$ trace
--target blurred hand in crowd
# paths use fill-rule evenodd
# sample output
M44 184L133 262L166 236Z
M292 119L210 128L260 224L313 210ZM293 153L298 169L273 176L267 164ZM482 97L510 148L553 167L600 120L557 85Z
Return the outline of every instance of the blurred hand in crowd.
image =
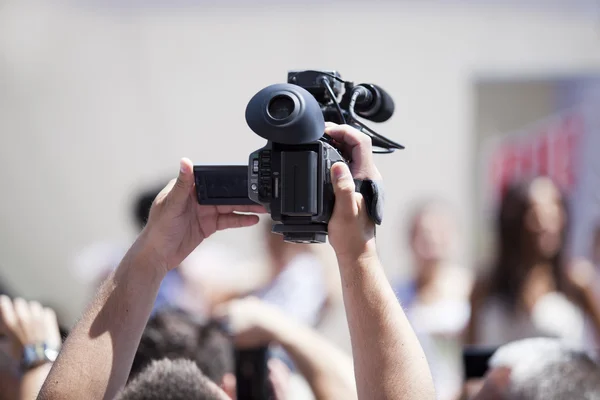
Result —
M228 328L234 339L236 347L243 348L250 348L261 347L267 345L274 340L276 331L279 321L285 318L277 308L266 303L255 297L249 297L239 300L234 300L217 308L215 313L216 317L226 322Z
M13 301L6 296L0 296L0 331L6 335L10 342L10 356L17 362L21 362L25 346L42 343L54 349L59 349L61 344L61 339L58 325L56 315L52 309L43 306L39 303L35 301L27 301L18 297Z
M273 389L274 400L285 400L289 397L291 373L286 364L283 361L273 358L268 361L269 379Z
M308 383L316 398L321 399L356 399L356 393L352 362L348 355L344 353L310 327L295 320L275 307L256 298L248 297L221 305L216 311L215 317L225 322L234 338L235 345L239 348L254 348L266 346L271 343L281 345L290 356L299 371ZM276 358L269 360L270 376L276 396L282 396L289 391L285 389L289 383L289 373L284 370L285 364Z
M8 340L8 355L12 360L14 365L20 366L24 359L25 347L42 345L54 352L58 351L61 346L61 339L57 320L55 312L35 301L27 301L18 297L13 301L3 294L0 298L0 331ZM53 359L37 360L34 364L28 366L21 371L21 378L19 382L20 399L31 399L36 397L50 369Z

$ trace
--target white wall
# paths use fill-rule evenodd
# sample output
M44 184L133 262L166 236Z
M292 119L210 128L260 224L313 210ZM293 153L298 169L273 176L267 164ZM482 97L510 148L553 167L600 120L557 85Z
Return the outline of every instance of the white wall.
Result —
M0 274L21 294L53 301L70 321L79 313L84 293L68 269L77 250L94 241L108 239L128 240L131 231L127 208L135 190L159 177L175 175L181 155L200 163L239 163L263 143L245 126L244 111L248 99L263 86L285 80L288 68L336 68L349 80L378 82L394 95L397 112L392 121L382 126L381 131L408 146L405 151L376 159L387 181L386 223L378 232L381 254L390 275L398 275L407 264L403 222L409 205L423 196L440 195L457 205L466 234L470 235L473 218L473 102L471 80L474 73L494 74L572 72L600 67L600 39L597 21L580 14L525 12L518 8L461 8L449 6L416 6L403 3L330 4L313 7L289 4L265 8L207 7L101 9L49 6L22 0L5 0L0 8L0 177L3 189L0 201ZM218 234L216 241L234 240L244 254L257 254L253 231ZM462 248L462 258L469 263L470 236Z

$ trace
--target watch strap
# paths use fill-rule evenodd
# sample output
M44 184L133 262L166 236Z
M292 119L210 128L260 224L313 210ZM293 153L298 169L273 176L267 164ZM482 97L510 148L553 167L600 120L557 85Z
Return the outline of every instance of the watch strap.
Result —
M365 200L365 203L367 207L367 212L371 220L377 225L381 225L383 218L383 190L380 184L371 180L364 180L354 179L355 187L356 187L355 191L361 194Z

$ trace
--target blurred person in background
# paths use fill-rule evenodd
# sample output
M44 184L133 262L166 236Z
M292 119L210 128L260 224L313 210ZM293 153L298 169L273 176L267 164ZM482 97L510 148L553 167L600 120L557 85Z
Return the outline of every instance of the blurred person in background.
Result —
M597 281L593 268L584 260L566 260L564 252L567 223L565 200L557 187L548 177L539 177L513 184L508 187L502 200L497 221L497 255L490 274L477 283L471 297L472 311L466 342L477 345L496 346L519 339L540 336L557 337L578 344L585 343L597 337L600 326L600 314L598 310L598 301L592 284ZM587 321L591 322L590 330L586 329Z
M173 359L182 358L194 361L202 372L206 376L222 388L225 392L231 396L235 393L235 383L233 353L233 345L228 335L219 325L212 322L202 322L190 314L182 310L174 309L161 309L149 321L143 333L133 362L128 380L132 380L153 361L165 358Z
M557 339L543 338L530 338L509 343L498 348L488 363L489 369L479 389L471 394L465 394L465 399L482 400L564 400L568 399L587 400L600 400L600 365L596 359L580 348L569 346Z
M235 347L242 349L249 349L275 344L282 346L292 359L309 386L315 399L344 399L351 400L357 398L352 359L345 353L309 326L288 315L279 308L257 298L249 297L244 299L234 300L222 305L215 311L215 316L226 323L234 339ZM292 399L307 398L297 394L297 388L290 386L290 392L287 398ZM273 362L276 366L280 360L272 358L269 362L269 368Z
M244 264L245 268L266 270L265 276L255 287L242 290L223 290L212 297L212 307L230 300L250 296L255 296L279 308L288 315L312 327L318 324L330 298L330 286L327 281L324 262L318 248L313 245L285 242L283 236L272 232L273 221L269 218L264 218L261 224L266 257ZM230 274L233 272L228 269L221 273ZM266 268L262 268L256 263L264 263Z
M279 359L269 358L267 366L269 373L269 382L279 395L276 399L294 400L319 399L352 399L356 397L351 357L342 352L311 328L282 312L278 308L256 298L250 297L222 304L215 312L218 321L201 322L192 315L182 310L160 310L150 319L142 335L132 366L125 391L139 393L140 389L128 389L129 385L139 386L134 383L153 362L165 359L175 360L182 359L194 361L203 376L218 386L229 398L236 399L236 382L234 360L234 348L250 349L279 344L287 350L306 383L288 369Z
M21 298L11 299L4 295L0 295L0 334L4 343L0 349L3 361L0 370L0 400L28 400L36 398L60 349L62 342L56 315L52 309L43 306L37 301L27 301Z
M264 224L264 234L270 268L269 272L268 283L253 294L264 301L278 307L288 315L310 326L316 325L319 321L324 307L328 300L328 295L323 262L319 257L314 245L291 243L284 241L283 235L272 233L272 223L269 218Z
M420 340L428 360L434 381L438 399L453 399L460 390L462 381L461 366L462 335L469 320L470 312L469 296L473 279L470 271L452 261L452 254L458 235L455 218L449 207L438 200L421 203L414 214L410 224L409 234L410 246L414 264L414 278L394 286L397 296Z

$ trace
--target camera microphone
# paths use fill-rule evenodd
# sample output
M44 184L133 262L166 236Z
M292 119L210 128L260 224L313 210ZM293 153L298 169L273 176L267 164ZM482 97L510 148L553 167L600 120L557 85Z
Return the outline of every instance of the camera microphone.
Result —
M357 96L356 98L355 111L358 116L374 122L383 122L388 120L394 114L394 102L390 95L378 86L371 84L361 84L353 87L353 94Z

